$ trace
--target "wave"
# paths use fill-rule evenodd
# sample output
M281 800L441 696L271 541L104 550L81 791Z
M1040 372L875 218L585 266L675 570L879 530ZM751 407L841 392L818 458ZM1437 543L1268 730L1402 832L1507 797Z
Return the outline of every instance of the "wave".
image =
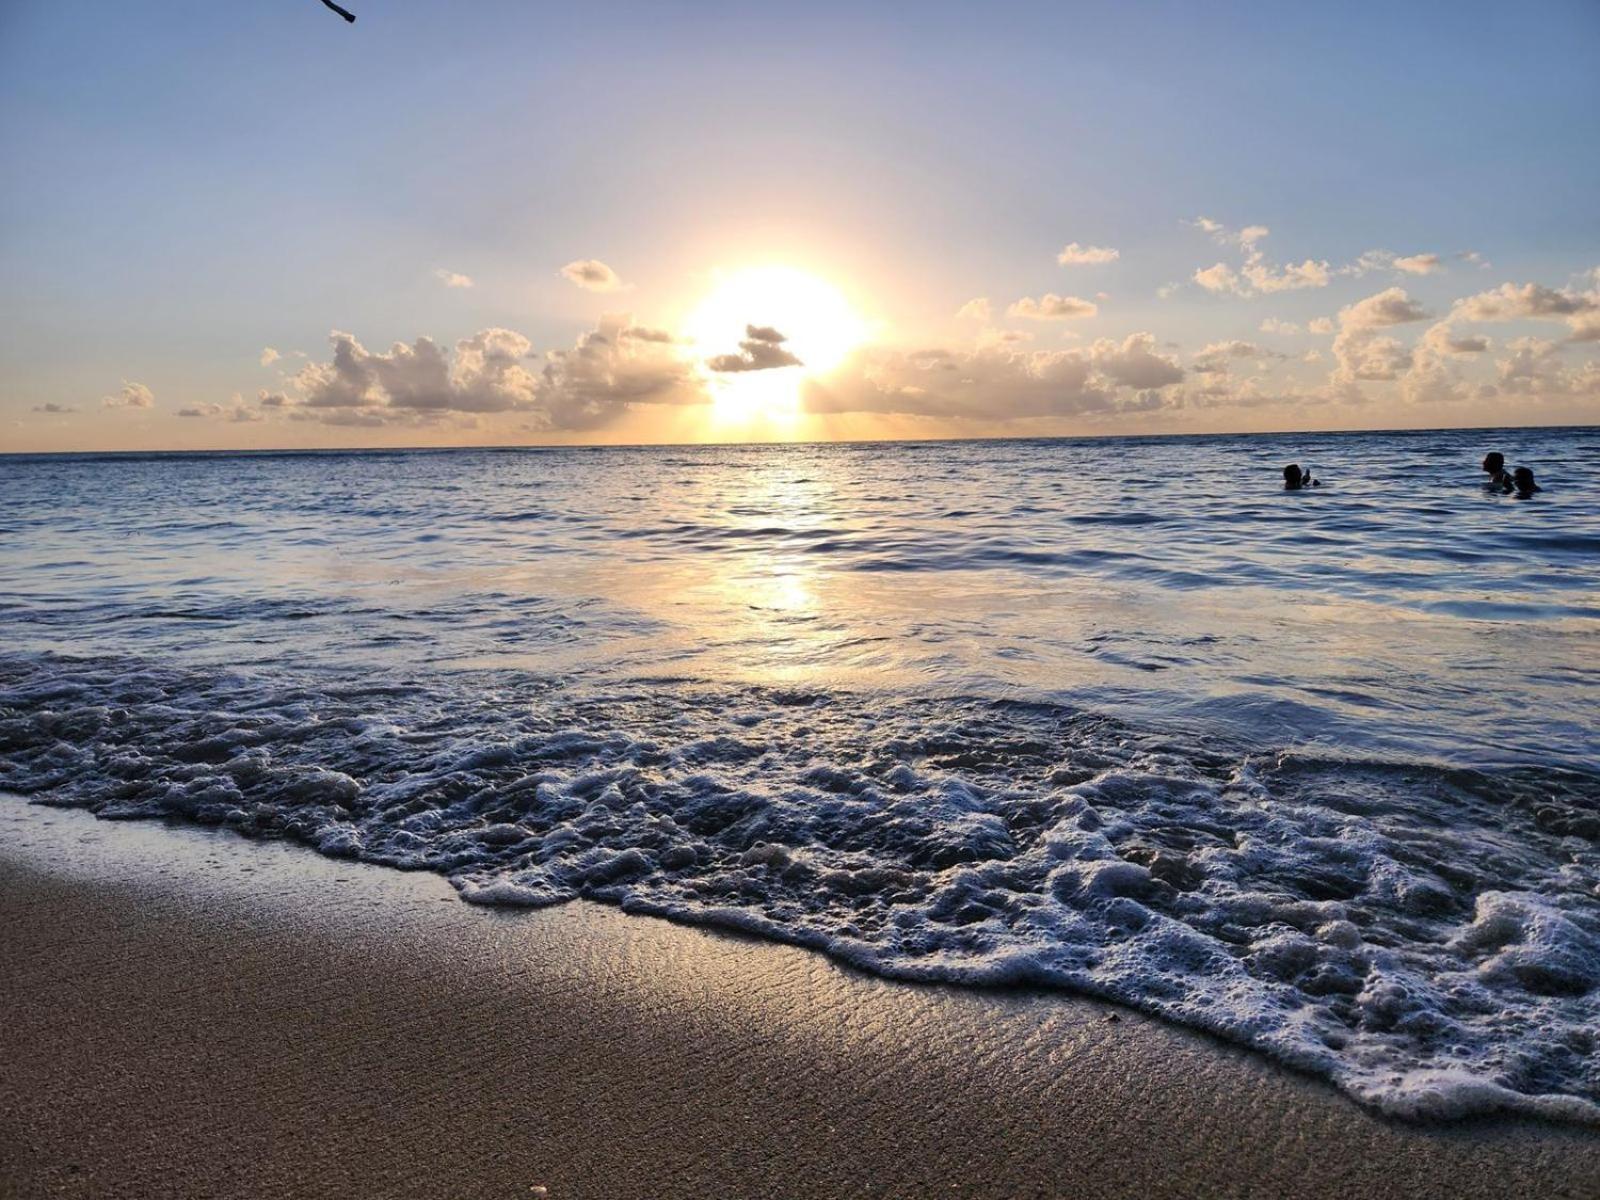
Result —
M737 928L814 948L888 977L969 985L1048 985L1093 994L1217 1034L1329 1079L1359 1100L1398 1116L1443 1118L1503 1109L1600 1124L1600 774L1537 766L1489 772L1440 763L1326 755L1148 727L1065 705L659 680L583 688L509 671L339 678L187 669L135 659L0 655L0 787L110 818L172 817L303 842L325 853L443 874L473 903L549 905L581 897L679 920Z

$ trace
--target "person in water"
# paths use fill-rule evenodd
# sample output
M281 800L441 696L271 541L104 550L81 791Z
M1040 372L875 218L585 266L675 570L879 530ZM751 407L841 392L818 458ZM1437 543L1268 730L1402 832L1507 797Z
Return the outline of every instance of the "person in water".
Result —
M1504 493L1510 493L1513 489L1512 476L1505 470L1505 460L1503 454L1497 451L1488 453L1483 460L1482 469L1489 477L1484 486L1486 490Z
M1289 464L1283 468L1284 486L1286 490L1299 490L1304 488L1320 486L1320 481L1312 477L1310 469L1303 469L1297 464Z
M1521 466L1516 468L1511 477L1511 483L1515 488L1518 499L1529 499L1533 494L1542 490L1535 481L1531 468Z

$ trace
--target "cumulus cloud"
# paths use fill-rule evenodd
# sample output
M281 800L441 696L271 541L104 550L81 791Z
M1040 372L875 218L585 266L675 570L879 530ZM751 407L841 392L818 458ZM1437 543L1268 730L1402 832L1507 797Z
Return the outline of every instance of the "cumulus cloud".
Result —
M1339 315L1341 330L1378 328L1428 319L1429 314L1400 287L1391 287L1341 309Z
M1090 361L1098 371L1115 383L1140 390L1158 390L1181 381L1185 373L1174 359L1155 353L1155 337L1146 331L1129 335L1120 344L1111 339L1098 339L1087 351Z
M234 393L231 407L216 403L209 403L184 407L177 410L176 415L181 418L200 419L225 419L234 423L249 423L258 422L264 419L263 413L246 405L241 395Z
M1319 317L1309 321L1307 327L1308 331L1315 334L1331 334L1335 332L1335 324L1331 318Z
M1002 421L1051 416L1111 415L1148 411L1174 404L1167 391L1184 377L1180 365L1157 351L1154 335L1140 331L1121 340L1101 339L1081 350L1027 351L1010 344L991 341L963 351L933 348L910 352L881 347L862 348L825 379L806 379L802 391L805 408L816 413L864 412Z
M268 366L277 361L281 358L280 352L275 348L268 346L261 351L259 358L259 364L264 367Z
M1098 313L1098 307L1094 302L1071 296L1060 296L1053 293L1048 293L1037 299L1025 297L1012 304L1007 311L1011 317L1035 320L1063 320L1093 317Z
M151 389L140 383L124 380L122 386L116 393L103 397L102 402L106 408L130 408L147 409L154 405L154 397Z
M441 267L434 270L434 275L445 287L453 289L469 289L475 286L473 279L467 275L452 271Z
M521 334L493 327L456 342L454 361L428 337L419 337L412 344L395 343L387 354L367 351L351 334L334 331L330 338L334 351L331 362L307 364L294 379L306 409L362 409L381 417L406 410L461 413L500 412L533 406L535 377L522 363L532 346Z
M1065 246L1058 255L1058 263L1062 265L1088 265L1103 264L1115 261L1120 257L1119 251L1113 248L1082 245L1076 241Z
M696 404L710 401L702 377L674 339L662 332L635 326L628 314L610 314L602 318L596 329L581 336L572 351L551 351L537 380L536 428L592 429L617 418L633 404Z
M789 339L772 327L746 325L746 338L739 343L740 353L718 355L707 360L708 369L720 373L737 373L789 367L802 365L801 360L782 346Z
M1184 223L1206 232L1219 244L1236 247L1244 258L1238 270L1223 261L1194 272L1191 279L1212 294L1231 294L1243 297L1327 286L1332 275L1328 262L1308 258L1301 262L1276 266L1269 261L1261 244L1270 234L1269 227L1252 224L1234 232L1211 218L1201 217Z
M1257 359L1273 357L1272 353L1254 343L1238 339L1232 339L1208 344L1195 354L1193 369L1196 373L1218 375L1227 373L1229 359Z
M1393 381L1413 366L1412 351L1394 338L1377 332L1391 327L1428 319L1429 314L1400 287L1392 287L1342 308L1339 313L1340 330L1332 346L1336 361L1335 382L1348 385L1357 381Z
M572 261L563 266L560 272L563 277L583 289L598 292L611 292L621 290L625 286L616 272L605 263L594 259Z
M1394 258L1393 268L1405 273L1417 275L1428 275L1440 272L1444 269L1440 257L1437 253L1424 253Z
M958 318L975 320L986 323L991 319L991 306L990 301L986 296L970 300L959 309L956 314Z
M1294 335L1300 333L1300 326L1292 322L1283 321L1276 318L1268 317L1260 323L1259 330L1264 333L1284 335Z

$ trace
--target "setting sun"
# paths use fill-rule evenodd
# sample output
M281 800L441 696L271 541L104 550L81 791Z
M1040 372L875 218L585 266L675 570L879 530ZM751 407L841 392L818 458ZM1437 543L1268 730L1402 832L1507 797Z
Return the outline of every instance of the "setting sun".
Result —
M688 316L683 330L702 357L720 416L749 417L790 413L797 407L800 378L821 374L837 366L871 331L838 287L802 270L784 266L763 266L744 269L719 277L714 288Z

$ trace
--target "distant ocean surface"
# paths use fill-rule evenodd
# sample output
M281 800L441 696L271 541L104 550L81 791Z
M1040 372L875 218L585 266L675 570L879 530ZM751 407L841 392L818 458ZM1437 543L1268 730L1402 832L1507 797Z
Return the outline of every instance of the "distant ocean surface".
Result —
M540 905L581 897L803 943L892 978L1058 986L1114 999L1261 1050L1393 1113L1446 1116L1508 1108L1591 1122L1600 1110L1600 429L710 448L0 457L0 788L113 817L169 816L306 842L326 853L443 873L473 902ZM1545 490L1529 501L1484 493L1477 463L1490 448L1534 467ZM1325 486L1285 494L1281 466L1309 464Z

